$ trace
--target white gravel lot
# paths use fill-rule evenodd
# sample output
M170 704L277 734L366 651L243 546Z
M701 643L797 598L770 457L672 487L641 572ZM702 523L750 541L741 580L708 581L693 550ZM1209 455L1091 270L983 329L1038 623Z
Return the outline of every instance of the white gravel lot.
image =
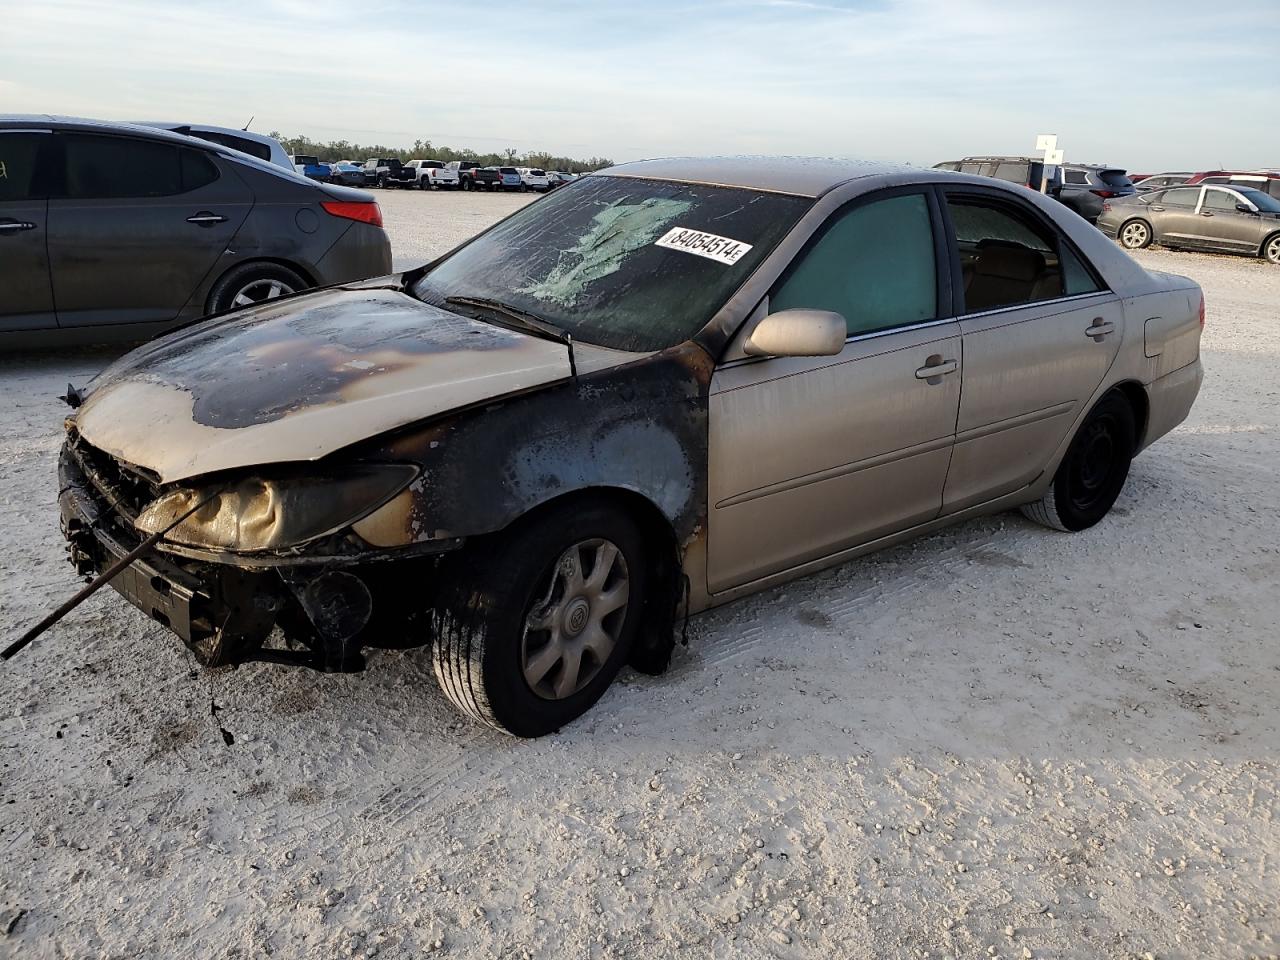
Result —
M334 677L264 665L205 672L168 633L105 590L0 672L0 957L545 957L1260 957L1280 954L1280 842L1276 779L1280 748L1280 507L1280 269L1255 261L1151 251L1139 255L1144 265L1191 275L1207 290L1206 385L1189 421L1138 459L1114 514L1083 535L1054 534L1011 514L974 521L702 616L665 677L625 674L588 717L550 739L523 743L459 720L437 691L425 650L374 652L365 674ZM83 352L0 358L0 618L6 639L77 588L57 531L55 463L66 381L84 382L111 354ZM436 253L529 198L522 195L381 194L400 267Z

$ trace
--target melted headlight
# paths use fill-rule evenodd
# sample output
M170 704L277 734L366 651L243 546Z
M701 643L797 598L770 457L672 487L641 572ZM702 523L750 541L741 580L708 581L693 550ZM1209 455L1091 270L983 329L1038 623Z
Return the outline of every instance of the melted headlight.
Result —
M293 547L335 532L377 509L407 486L417 474L417 468L406 464L353 464L325 474L275 478L250 477L233 482L166 535L167 540L189 546L229 551L246 552ZM219 486L213 483L203 487L177 488L152 501L136 518L135 528L148 535L162 530Z

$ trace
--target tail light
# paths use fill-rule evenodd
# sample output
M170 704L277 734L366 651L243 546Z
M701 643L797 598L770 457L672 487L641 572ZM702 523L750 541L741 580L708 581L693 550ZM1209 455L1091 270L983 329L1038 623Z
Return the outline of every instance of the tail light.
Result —
M1205 326L1205 298L1202 290L1201 294L1199 308L1199 321L1200 329L1203 330Z
M322 201L321 206L329 214L338 217L371 224L382 228L383 222L380 207L376 201L365 202L361 201Z
M1104 199L1109 199L1118 196L1117 192L1106 190L1091 190L1090 192Z

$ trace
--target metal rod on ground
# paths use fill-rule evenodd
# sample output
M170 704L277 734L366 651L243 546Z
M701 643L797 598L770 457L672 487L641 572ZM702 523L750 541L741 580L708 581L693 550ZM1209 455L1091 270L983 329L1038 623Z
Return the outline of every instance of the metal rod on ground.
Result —
M149 536L135 548L114 562L94 580L44 618L1 652L0 660L9 660L58 621L135 561L155 547L161 539L179 524L223 491L219 488L187 511L162 530Z

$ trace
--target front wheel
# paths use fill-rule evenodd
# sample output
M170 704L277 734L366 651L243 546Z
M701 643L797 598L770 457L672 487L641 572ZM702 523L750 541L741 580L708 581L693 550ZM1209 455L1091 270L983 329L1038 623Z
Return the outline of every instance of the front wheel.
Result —
M1280 234L1276 234L1268 239L1263 246L1263 257L1270 262L1274 264L1280 264Z
M1111 509L1124 486L1136 444L1136 422L1130 401L1120 391L1113 391L1101 399L1081 425L1054 477L1052 484L1040 501L1020 507L1025 516L1048 527L1068 532L1084 530L1100 521Z
M1134 219L1123 224L1119 232L1119 239L1122 246L1126 249L1134 250L1148 247L1152 241L1152 232L1150 227L1145 221Z
M627 657L640 621L647 576L642 537L632 519L603 501L568 501L498 537L496 542L458 557L432 612L434 671L443 693L465 714L517 736L534 737L550 733L585 713L605 692Z

